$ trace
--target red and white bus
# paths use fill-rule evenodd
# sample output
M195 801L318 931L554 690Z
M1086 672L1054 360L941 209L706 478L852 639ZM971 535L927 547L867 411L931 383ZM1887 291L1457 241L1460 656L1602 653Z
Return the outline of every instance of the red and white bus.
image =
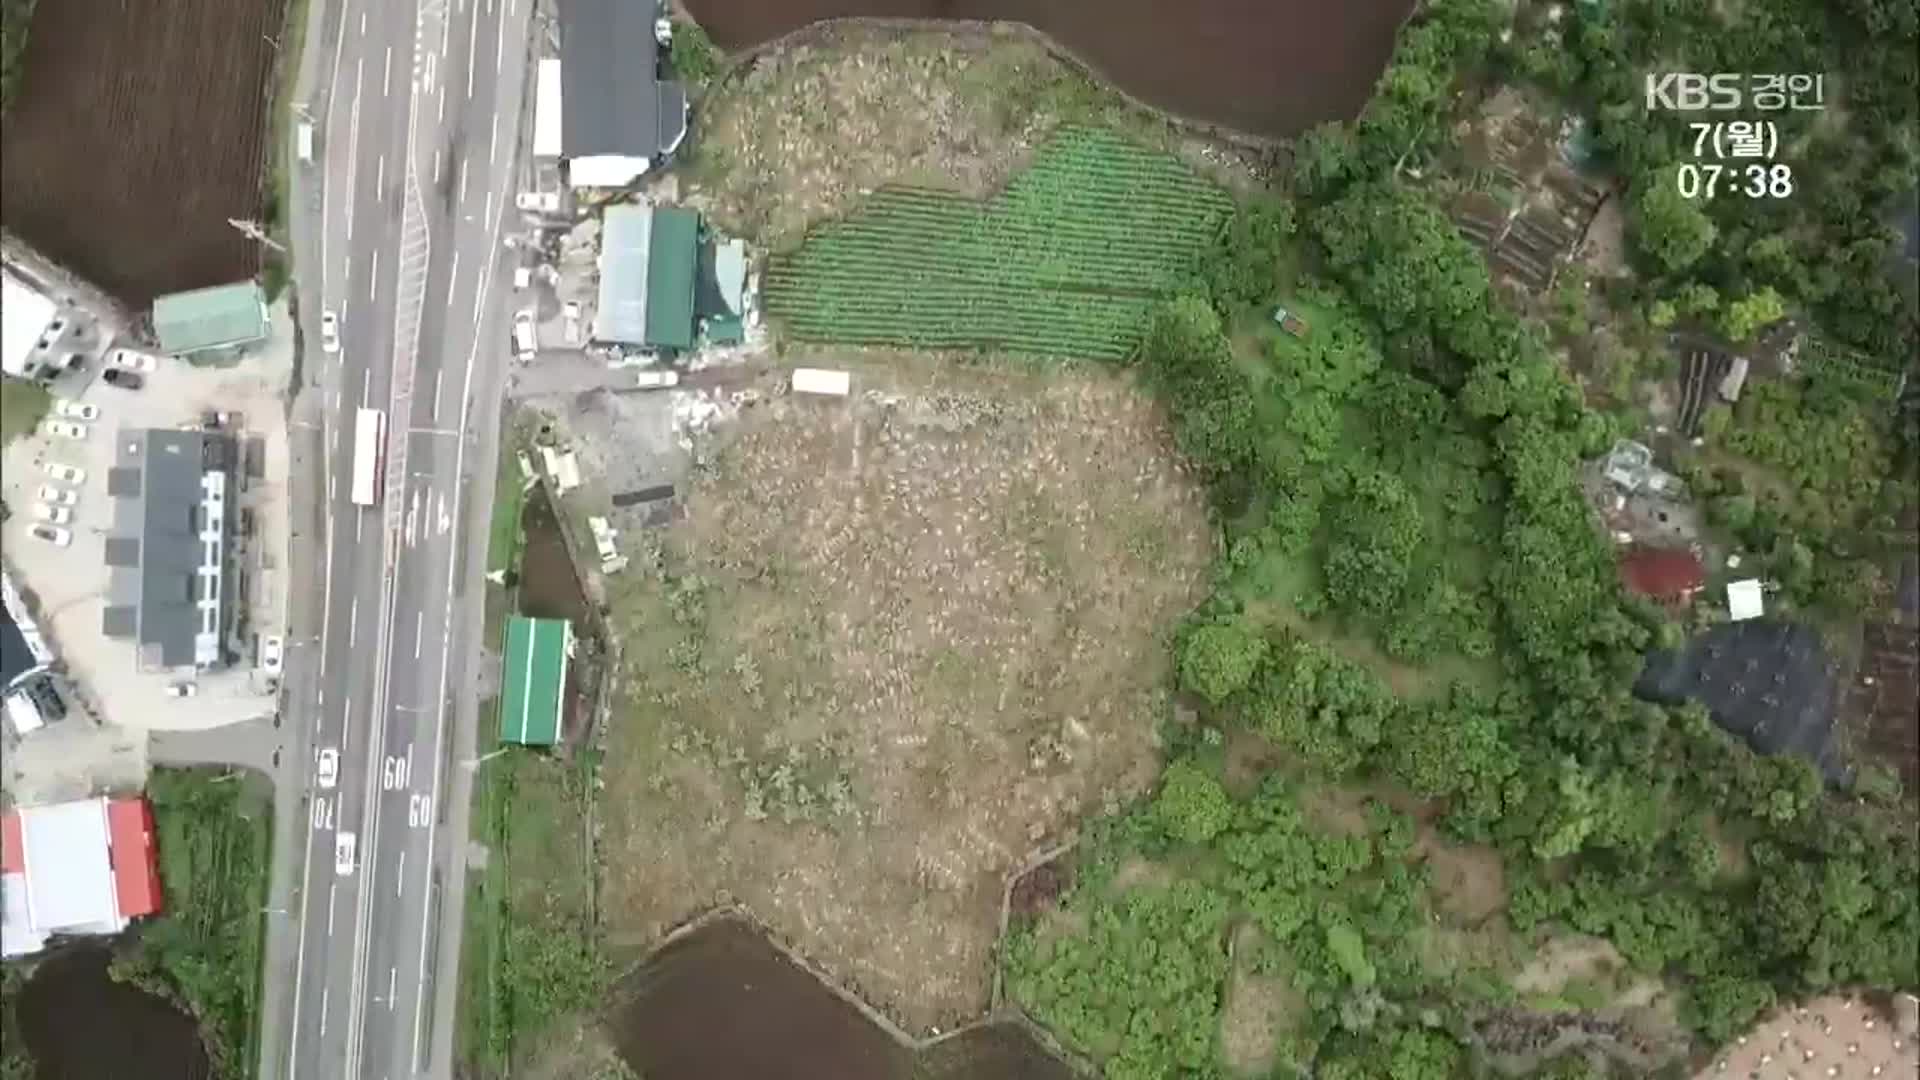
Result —
M380 501L381 481L385 463L385 414L381 410L362 408L357 411L351 498L354 503L361 506L374 506Z

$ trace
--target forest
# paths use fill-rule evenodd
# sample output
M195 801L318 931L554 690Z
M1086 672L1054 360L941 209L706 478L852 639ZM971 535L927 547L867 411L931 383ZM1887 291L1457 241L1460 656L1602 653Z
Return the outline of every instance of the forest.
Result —
M1431 808L1447 841L1492 847L1505 873L1504 926L1525 943L1572 932L1606 938L1633 968L1675 989L1697 1055L1730 1041L1770 1007L1838 987L1920 989L1920 859L1911 806L1884 792L1828 790L1802 760L1757 757L1693 707L1658 707L1628 694L1646 649L1679 629L1618 587L1613 552L1579 495L1575 471L1627 431L1622 416L1592 409L1549 351L1550 329L1501 301L1479 253L1397 171L1445 138L1455 88L1464 77L1527 80L1592 108L1602 152L1628 184L1636 263L1629 301L1646 309L1708 289L1741 305L1716 330L1737 337L1791 309L1847 346L1894 364L1914 350L1913 305L1882 272L1892 248L1878 211L1914 182L1916 29L1911 4L1757 2L1730 28L1704 2L1580 5L1561 52L1501 40L1502 9L1491 3L1448 4L1416 17L1360 121L1316 129L1297 145L1289 192L1242 205L1193 287L1155 313L1133 364L1169 407L1179 446L1208 482L1225 545L1211 595L1174 641L1177 679L1198 716L1166 724L1170 764L1149 798L1087 826L1062 908L1073 931L1043 919L1016 925L1005 952L1010 992L1033 1016L1110 1077L1224 1076L1220 1007L1240 927L1257 926L1256 966L1283 974L1305 1004L1272 1075L1438 1079L1469 1074L1472 1018L1515 997L1498 967L1432 965L1413 947L1440 918L1406 813L1371 797L1364 832L1318 830L1302 816L1303 790L1392 791ZM1790 480L1763 500L1705 462L1687 465L1713 515L1763 554L1788 589L1836 608L1868 601L1872 550L1837 550L1912 505L1915 426L1882 421L1816 379L1761 386L1724 441ZM1846 70L1847 127L1805 135L1846 194L1783 203L1769 224L1652 195L1681 148L1670 125L1640 108L1634 57L1652 54L1687 70ZM1229 762L1251 738L1277 761L1250 787ZM1604 1075L1590 1060L1544 1062L1537 1076ZM1269 325L1275 301L1311 328L1297 337ZM1145 862L1168 872L1146 887L1120 868Z

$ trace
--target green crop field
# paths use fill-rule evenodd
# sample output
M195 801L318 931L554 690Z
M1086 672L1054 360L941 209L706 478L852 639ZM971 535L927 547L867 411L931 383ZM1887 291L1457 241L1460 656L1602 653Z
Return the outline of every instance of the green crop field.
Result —
M944 192L895 187L881 189L855 217L817 229L793 255L773 261L766 282L767 309L796 338L809 341L997 350L1046 355L1120 359L1133 351L1150 305L1190 280L1199 254L1215 240L1232 207L1226 194L1167 156L1106 132L1072 127L1051 140L1006 190L983 203Z

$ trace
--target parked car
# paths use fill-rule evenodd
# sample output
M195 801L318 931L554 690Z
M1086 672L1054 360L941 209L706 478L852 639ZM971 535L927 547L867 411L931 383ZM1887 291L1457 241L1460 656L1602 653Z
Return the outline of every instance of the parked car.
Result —
M325 311L322 316L321 326L322 351L327 354L335 354L339 352L340 346L338 331L338 318L336 313L332 311Z
M580 323L582 311L580 303L576 301L568 301L563 305L564 328L565 340L570 344L577 344L580 340Z
M45 428L51 435L74 440L85 440L88 434L88 429L84 424L68 421L56 421L48 421Z
M266 674L276 676L282 672L284 657L284 644L281 636L262 637L258 661L259 668Z
M43 484L38 487L37 494L39 500L50 505L71 507L78 504L78 493L70 489Z
M98 419L100 415L100 410L98 405L63 399L53 403L54 410L58 415L77 420L92 422Z
M339 756L338 749L329 747L319 750L317 765L317 778L318 786L323 789L331 789L337 784Z
M336 833L336 845L335 858L337 875L348 876L352 874L355 868L355 857L356 837L353 832L342 832Z
M104 372L103 379L108 384L122 389L137 390L144 385L144 377L136 371L118 368L110 368Z
M30 534L36 538L63 547L67 546L71 543L72 535L68 529L44 523L36 523L30 527Z
M111 351L107 361L109 367L130 371L149 372L156 370L158 365L156 357L127 348L118 348Z
M197 695L197 683L190 681L178 681L168 685L165 691L168 697L183 698L189 698Z
M55 525L66 525L72 522L72 511L68 506L53 505L43 502L36 502L33 508L34 516L40 520Z
M58 463L49 462L43 465L44 470L50 477L56 481L70 485L77 486L84 482L86 475L85 471L79 467Z
M516 358L522 362L529 362L534 358L536 343L532 311L523 309L515 314L512 334Z
M638 389L657 389L675 387L679 381L679 375L677 371L662 369L636 372L634 386Z

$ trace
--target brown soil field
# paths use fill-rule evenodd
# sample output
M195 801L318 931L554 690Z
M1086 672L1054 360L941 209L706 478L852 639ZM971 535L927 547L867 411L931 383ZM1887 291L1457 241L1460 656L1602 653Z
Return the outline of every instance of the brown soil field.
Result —
M646 946L694 912L739 902L811 962L914 1033L953 1028L987 1008L1005 876L1078 822L1143 790L1159 769L1156 725L1169 712L1167 632L1196 603L1213 545L1201 491L1182 471L1159 409L1111 373L956 364L945 359L838 352L799 362L854 369L857 394L839 403L772 396L714 434L686 497L686 516L663 536L665 575L627 573L609 582L612 623L625 645L605 763L603 920L615 945Z
M1891 622L1868 623L1863 633L1863 660L1846 693L1842 719L1849 738L1870 759L1896 771L1909 798L1920 796L1920 629Z
M847 17L1005 21L1023 23L1042 32L1093 71L1141 101L1180 116L1259 135L1291 136L1319 121L1352 117L1359 111L1390 54L1396 31L1413 5L1407 0L1331 5L1310 0L1194 0L1178 4L1157 0L862 0L684 0L691 14L723 48L740 49L762 44L820 20Z
M158 294L250 278L259 270L258 248L226 223L229 218L257 218L262 213L262 174L275 53L266 36L280 33L285 0L176 0L130 3L123 0L61 0L36 6L22 83L0 135L0 224L132 308L143 308Z

